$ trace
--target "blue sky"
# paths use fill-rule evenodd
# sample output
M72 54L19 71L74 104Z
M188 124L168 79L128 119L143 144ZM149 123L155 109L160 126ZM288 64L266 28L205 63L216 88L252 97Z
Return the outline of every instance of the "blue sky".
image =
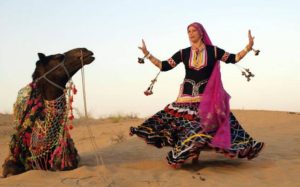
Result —
M0 2L0 84L2 88L0 94L0 112L10 113L18 91L22 87L30 82L37 58L37 52L43 52L47 54L61 53L76 47L86 47L95 53L96 59L94 63L86 67L86 74L88 101L88 111L94 116L100 116L118 113L135 113L141 116L149 116L176 99L179 90L179 86L184 77L184 70L183 65L179 65L174 69L161 75L154 89L154 95L147 97L142 94L158 70L149 62L144 65L137 64L136 58L143 55L137 48L142 38L144 38L151 53L163 60L168 58L178 50L189 46L186 30L187 25L195 21L200 22L204 25L214 44L230 52L236 53L245 47L247 43L247 30L251 29L255 38L255 47L262 51L260 56L256 57L251 53L240 62L241 66L249 67L256 76L251 82L247 82L235 66L222 64L222 75L225 87L232 97L231 102L232 108L296 111L300 112L300 78L299 73L300 67L299 52L300 14L298 9L300 2L289 0L285 1L271 0L261 1L255 0L244 2L235 0L221 1L198 1L194 0L180 1L160 1L156 0L148 1L127 0L103 1L87 0L43 1L33 0L23 1L12 0ZM79 93L75 99L75 106L83 112L82 103L80 73L74 76L75 83L79 89Z

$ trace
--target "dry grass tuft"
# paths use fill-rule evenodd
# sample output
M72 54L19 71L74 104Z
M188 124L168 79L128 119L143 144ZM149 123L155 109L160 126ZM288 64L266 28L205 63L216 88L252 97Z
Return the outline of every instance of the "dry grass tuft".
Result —
M120 132L122 131L119 132L115 135L111 137L111 142L116 143L120 143L125 141L126 139L124 132Z

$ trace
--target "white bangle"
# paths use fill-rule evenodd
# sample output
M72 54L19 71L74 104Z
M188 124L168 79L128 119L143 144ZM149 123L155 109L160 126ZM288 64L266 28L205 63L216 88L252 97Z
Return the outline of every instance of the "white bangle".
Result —
M151 55L150 51L145 57L145 58L149 59Z

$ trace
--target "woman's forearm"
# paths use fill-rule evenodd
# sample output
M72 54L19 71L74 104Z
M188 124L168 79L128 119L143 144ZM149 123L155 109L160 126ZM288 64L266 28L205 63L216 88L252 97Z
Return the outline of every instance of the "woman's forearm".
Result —
M153 64L160 69L162 69L162 62L151 54L149 53L150 54L146 55L147 57L152 63Z
M141 47L137 47L143 52L145 56L144 58L146 58L150 60L153 64L161 70L162 68L162 62L151 54L150 53L147 49L146 45L143 39L142 41L142 45Z
M238 62L246 56L247 54L251 49L251 46L250 48L248 44L243 50L236 54L235 61Z

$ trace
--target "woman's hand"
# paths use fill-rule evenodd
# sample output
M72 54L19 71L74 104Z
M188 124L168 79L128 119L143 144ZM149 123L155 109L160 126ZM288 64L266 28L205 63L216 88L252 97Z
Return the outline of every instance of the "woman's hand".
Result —
M251 50L254 44L254 38L256 37L252 36L251 31L250 29L248 32L248 34L249 42L247 46L248 50Z
M149 53L149 51L148 51L145 43L143 39L142 40L142 46L141 47L137 47L143 52L144 56L147 56Z

